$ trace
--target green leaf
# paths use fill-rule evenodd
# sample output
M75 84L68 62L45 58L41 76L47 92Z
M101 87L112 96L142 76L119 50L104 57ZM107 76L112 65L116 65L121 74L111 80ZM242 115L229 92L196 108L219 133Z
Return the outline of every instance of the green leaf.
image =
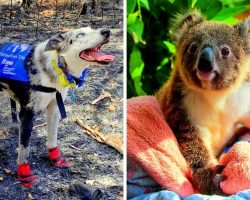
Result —
M136 2L138 1L135 0L128 0L127 3L127 13L132 13L134 10L136 6Z
M168 58L164 58L161 62L161 64L162 66L167 64L168 62L169 64L170 59Z
M188 7L188 1L184 0L175 0L174 3L174 4L179 10L182 9L187 9Z
M222 3L227 6L232 7L236 7L246 5L244 6L249 6L249 0L223 0Z
M138 48L134 45L132 51L130 55L129 65L129 69L132 79L137 78L135 77L141 76L144 66L144 63L141 57L141 53Z
M198 0L195 5L196 7L197 8L201 10L201 12L207 16L207 19L210 19L217 15L217 13L221 11L223 7L221 1L214 0L210 1L212 0Z
M247 10L248 7L246 6L239 6L237 7L231 7L225 8L219 12L216 16L213 17L213 20L222 21L223 21L228 18L232 17L238 14L243 12L243 11Z
M162 11L166 13L175 13L181 10L179 9L178 9L174 3L175 0L155 0L155 4L153 5L152 6L150 11L156 19L160 20L162 22L166 21L166 19L158 18L160 17L159 15ZM151 6L151 3L150 4Z
M134 86L134 84L130 77L128 77L127 84L127 97L132 97L137 96Z
M129 70L131 77L133 80L135 89L137 94L140 95L146 95L142 88L141 78L144 67L144 63L141 57L141 53L138 48L134 45L132 51L130 55L129 66Z
M197 0L188 0L188 8L195 8L195 3L196 5Z
M139 97L140 96L144 96L148 94L142 89L142 85L141 80L138 76L135 80L134 78L134 84L135 90Z
M156 78L157 82L161 85L166 81L168 76L169 76L171 70L170 66L166 66L169 64L170 60L169 58L164 58L161 62L159 66L156 67Z
M142 7L149 11L150 11L150 6L148 0L139 0Z
M167 47L168 51L172 54L174 54L176 50L175 45L168 41L163 41L164 45Z
M138 16L138 12L136 12L134 13L128 14L127 21L127 25L129 26L135 23L136 20Z
M166 66L164 66L158 71L157 71L156 75L156 79L159 84L162 85L166 82L167 78L168 78L171 71L171 68Z
M230 17L223 20L223 22L225 22L231 25L235 25L238 21L237 19L233 17Z
M127 31L131 34L133 38L135 43L139 43L138 42L142 41L142 37L144 28L144 24L142 20L141 20L139 16L139 12L135 12L137 13L133 13L128 15L127 24Z

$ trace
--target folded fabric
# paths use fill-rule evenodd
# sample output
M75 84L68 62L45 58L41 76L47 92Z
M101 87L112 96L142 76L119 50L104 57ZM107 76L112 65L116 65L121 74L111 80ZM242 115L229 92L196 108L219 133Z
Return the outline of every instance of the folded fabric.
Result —
M163 188L150 177L135 160L128 158L127 165L127 198L130 199L140 195L154 192L162 190Z
M166 123L159 105L155 97L150 96L146 97L138 97L127 100L127 150L129 158L137 161L140 166L162 187L178 193L183 197L189 196L194 193L192 185L188 179L190 176L190 172L187 163L181 154L175 137L170 128Z
M223 167L223 171L219 174L215 175L220 178L222 178L222 181L220 182L220 186L222 190L225 194L231 195L236 193L242 190L250 189L250 143L246 141L240 141L233 145L233 146L228 153L222 155L220 159L219 160L219 165ZM247 136L247 134L244 135ZM249 198L250 200L250 195Z
M244 190L246 191L242 191L234 195L228 197L215 195L207 195L195 194L188 197L183 200L249 200L250 198L250 190ZM177 194L171 191L165 190L162 191L148 194L144 194L136 197L130 200L159 200L157 199L166 200L182 200L182 198Z
M174 192L166 190L164 190L162 191L148 194L144 194L139 196L132 199L130 200L159 200L157 199L164 200L181 200L180 196Z

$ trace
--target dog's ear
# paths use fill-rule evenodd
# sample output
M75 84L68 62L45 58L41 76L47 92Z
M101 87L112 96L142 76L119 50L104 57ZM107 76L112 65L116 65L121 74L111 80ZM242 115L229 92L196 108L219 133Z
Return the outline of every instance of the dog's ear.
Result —
M63 34L58 34L50 38L45 47L44 51L46 51L59 50L60 44L62 42L65 40L65 36L64 38Z

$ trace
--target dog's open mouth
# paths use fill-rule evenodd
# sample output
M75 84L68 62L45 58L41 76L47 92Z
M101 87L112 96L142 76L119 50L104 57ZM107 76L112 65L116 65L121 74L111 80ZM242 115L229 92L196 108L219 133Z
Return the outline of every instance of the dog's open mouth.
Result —
M111 55L104 54L104 53L100 51L101 46L104 44L108 43L108 41L105 41L105 42L93 48L87 49L83 51L79 54L80 58L81 58L88 61L93 62L104 63L108 63L114 60L115 58L115 56Z

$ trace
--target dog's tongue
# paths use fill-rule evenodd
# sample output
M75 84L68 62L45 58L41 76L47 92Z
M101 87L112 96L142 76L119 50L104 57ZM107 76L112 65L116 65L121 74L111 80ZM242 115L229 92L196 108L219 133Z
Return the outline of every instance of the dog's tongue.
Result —
M107 62L110 62L114 60L115 58L115 56L111 55L107 55L101 52L97 49L90 49L88 50L87 50L81 53L80 56L82 58L89 61Z

